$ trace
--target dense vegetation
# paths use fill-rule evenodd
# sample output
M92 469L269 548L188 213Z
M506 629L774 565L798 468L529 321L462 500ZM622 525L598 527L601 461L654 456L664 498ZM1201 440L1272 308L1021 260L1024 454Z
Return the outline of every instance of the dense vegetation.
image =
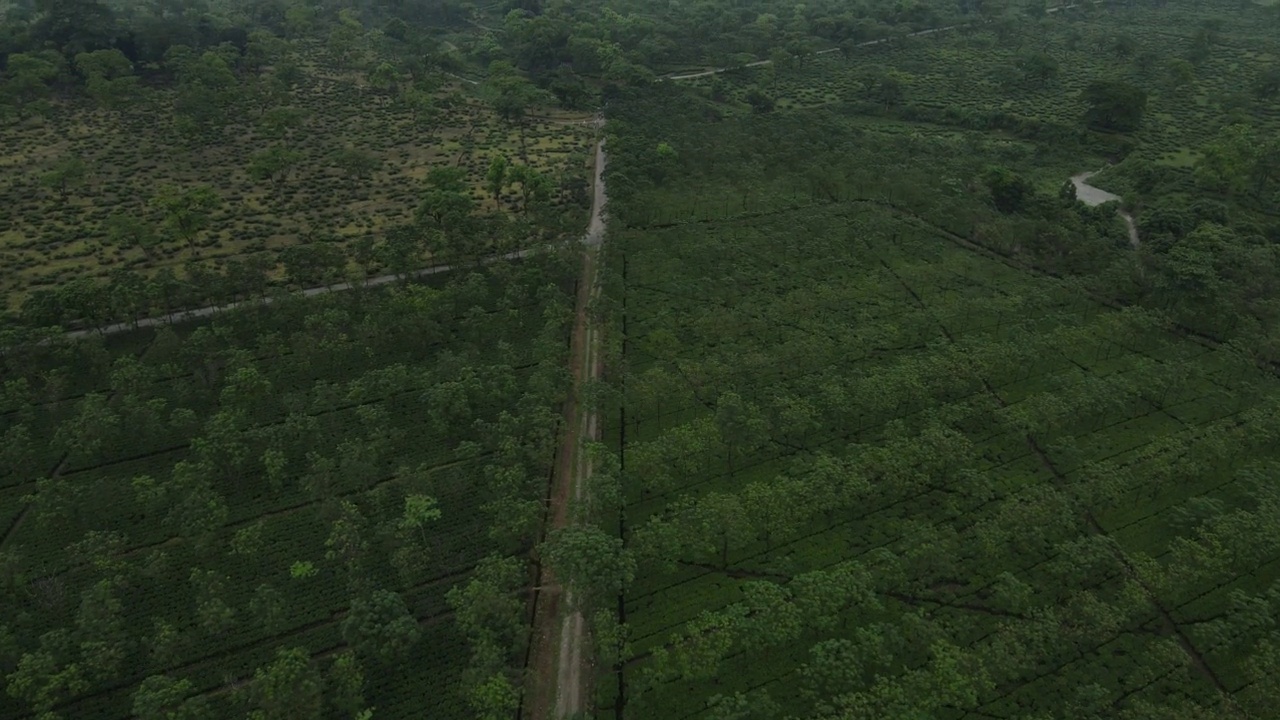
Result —
M1280 5L1239 0L814 2L785 7L766 2L310 0L0 0L0 293L0 716L19 718L562 718L564 656L580 657L596 718L1265 719L1280 696L1280 499L1276 494L1280 406ZM606 118L609 229L602 249L576 243L587 217L597 112ZM585 614L589 645L568 654L560 623ZM1086 172L1119 199L1098 204L1068 179ZM582 369L601 357L603 380Z
M473 717L466 693L506 691L496 699L471 699L478 707L516 697L507 668L522 661L526 570L520 558L536 538L564 392L572 265L550 257L454 275L447 284L361 291L222 315L199 327L142 334L110 343L55 340L3 358L3 558L2 630L8 691L0 715L21 718L23 709L80 717L158 717L180 704L209 707L212 716L313 717L335 713L347 717L371 706L387 717Z
M1004 27L999 24L688 80L694 91L665 85L627 94L610 105L611 301L614 333L610 447L615 472L603 478L593 533L622 540L594 573L598 648L613 669L600 677L599 705L624 717L1267 718L1276 697L1275 421L1276 241L1276 96L1266 88L1277 48L1271 11L1251 7L1229 20L1226 6L1170 4L1159 9L1110 7ZM1099 183L1124 192L1141 240L1132 248L1114 204L1091 208L1076 201L1066 177L1122 159ZM1248 96L1231 96L1240 77L1257 78ZM1190 66L1192 78L1158 79Z

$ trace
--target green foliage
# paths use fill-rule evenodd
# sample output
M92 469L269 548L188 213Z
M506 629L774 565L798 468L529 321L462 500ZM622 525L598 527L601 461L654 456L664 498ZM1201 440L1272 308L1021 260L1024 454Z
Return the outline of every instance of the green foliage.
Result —
M302 720L322 717L322 682L309 653L301 648L280 649L271 664L255 672L250 688L252 707L250 716L256 720L283 720L287 718Z
M186 679L176 680L166 675L154 675L145 679L134 693L132 711L141 720L203 720L214 717L207 698L193 694L194 689L191 682Z
M616 596L624 586L634 579L636 568L634 559L623 548L621 539L590 525L576 525L556 530L540 548L540 554L559 579L590 597L602 600Z
M385 590L375 590L370 595L354 599L347 617L342 621L342 634L348 644L362 654L379 659L385 663L391 663L404 658L421 636L417 620L411 615L401 596L397 593Z
M1090 106L1085 115L1085 122L1090 128L1123 132L1133 132L1140 127L1145 113L1148 97L1144 90L1124 82L1112 80L1096 80L1082 92L1081 99Z
M287 180L290 173L302 158L301 154L278 145L258 153L251 157L248 172L251 177L259 181L267 180L278 187Z
M1025 210L1036 193L1031 183L1021 176L1004 167L992 167L987 169L983 176L983 180L991 195L992 201L996 208L1004 213L1015 213Z

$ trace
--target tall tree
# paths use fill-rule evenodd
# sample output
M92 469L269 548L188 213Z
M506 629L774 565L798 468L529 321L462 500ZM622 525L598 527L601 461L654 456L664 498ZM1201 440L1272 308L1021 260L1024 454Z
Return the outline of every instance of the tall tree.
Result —
M323 708L322 681L309 653L304 648L283 648L278 650L274 661L269 665L256 671L250 686L250 696L253 707L249 716L255 720L313 720L322 716Z
M1118 80L1095 80L1081 93L1081 98L1089 106L1085 114L1085 124L1095 129L1123 132L1132 132L1140 127L1147 105L1147 93L1140 88Z
M198 255L196 241L200 234L209 227L212 213L221 205L221 199L213 189L205 186L199 186L185 190L172 186L163 188L153 200L153 204L163 212L166 224L171 232L179 239L185 241L192 252Z
M190 680L184 678L177 680L165 675L153 675L146 678L134 692L132 710L139 720L210 720L214 716L207 697L196 694Z
M421 637L421 631L417 621L409 611L403 599L398 593L387 590L376 590L369 594L353 600L350 610L341 627L344 640L357 651L386 663L391 663L404 658Z

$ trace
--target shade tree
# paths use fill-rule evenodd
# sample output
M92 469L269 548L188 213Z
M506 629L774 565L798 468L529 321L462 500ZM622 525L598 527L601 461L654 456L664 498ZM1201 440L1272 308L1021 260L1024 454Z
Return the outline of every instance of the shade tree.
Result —
M1088 106L1084 118L1085 124L1093 129L1122 132L1132 132L1140 127L1146 110L1148 97L1147 92L1142 89L1119 80L1102 79L1093 81L1081 94L1081 98Z
M206 697L196 694L193 684L187 678L175 679L167 675L152 675L143 680L132 695L132 712L140 720L208 720L214 716L211 705Z
M309 653L303 648L279 648L273 661L268 665L257 669L249 687L248 697L250 709L248 717L258 720L310 720L321 717L323 712L323 681Z
M221 206L221 198L211 187L201 186L184 189L174 186L168 186L161 189L159 193L153 198L152 203L163 215L166 227L176 238L185 242L193 253L199 255L196 242L202 232L208 229L211 224L213 212Z
M401 595L393 591L380 589L353 599L349 612L341 625L344 640L355 650L365 656L374 658L384 663L391 663L404 658L421 637L421 632L418 622L410 612Z

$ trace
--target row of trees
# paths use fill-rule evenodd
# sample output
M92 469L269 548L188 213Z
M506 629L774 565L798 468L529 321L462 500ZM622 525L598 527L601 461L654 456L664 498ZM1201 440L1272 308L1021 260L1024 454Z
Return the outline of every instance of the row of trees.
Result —
M543 549L590 589L601 653L621 680L614 701L625 717L702 713L719 718L934 716L958 711L1006 717L1225 717L1267 711L1277 638L1268 620L1276 595L1263 568L1276 558L1267 447L1276 431L1276 396L1267 359L1274 331L1275 253L1259 220L1228 195L1205 197L1226 167L1239 183L1266 155L1266 136L1239 127L1223 131L1194 173L1142 164L1140 149L1116 171L1130 182L1151 173L1137 209L1140 248L1131 248L1114 204L1088 209L1036 168L1076 148L1044 144L1023 158L1003 143L860 131L829 110L741 114L703 123L705 104L684 90L658 87L617 100L609 136L613 233L609 304L615 385L597 395L614 435L591 514L601 529L583 528ZM1136 86L1099 83L1088 89L1098 127L1126 118ZM1235 191L1251 201L1247 179Z
M264 718L362 717L386 701L384 675L395 685L434 688L418 708L465 718L508 708L520 685L527 554L542 516L541 497L556 441L556 410L565 393L572 259L546 255L518 263L485 265L430 287L407 283L375 292L334 295L324 299L283 298L270 310L226 314L193 331L159 330L141 357L107 350L101 343L60 338L6 345L0 427L6 457L0 483L21 493L20 516L0 545L0 632L6 715L26 710L63 718L98 711L152 718L242 715ZM208 658L228 658L248 665L227 664L225 676L190 672ZM421 641L456 635L471 639L471 671L465 651Z

